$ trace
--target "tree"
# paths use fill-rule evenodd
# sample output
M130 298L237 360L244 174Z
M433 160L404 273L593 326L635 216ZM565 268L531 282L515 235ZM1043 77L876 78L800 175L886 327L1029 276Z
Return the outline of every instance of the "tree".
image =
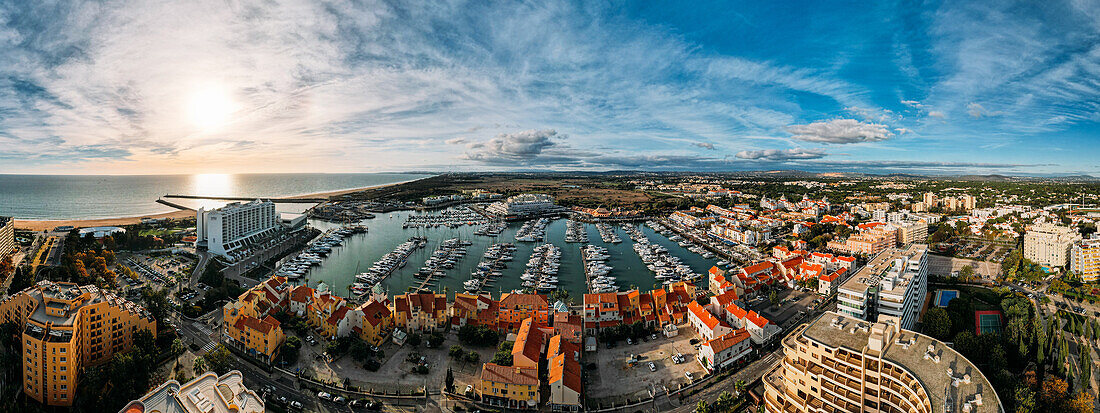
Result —
M445 382L445 387L448 392L454 392L454 378L452 370L449 366L446 371Z
M779 300L777 292L775 290L771 290L768 294L768 299L772 306L776 306L779 304Z
M170 306L167 296L167 289L154 290L150 288L146 288L142 290L142 294L145 309L150 312L154 319L162 323L166 320L169 312Z
M950 316L946 310L937 307L929 310L925 313L923 324L925 333L934 338L945 341L950 336L952 329L952 324Z
M695 411L697 413L710 413L710 409L708 404L705 400L701 400L697 403Z
M236 360L226 347L222 344L219 345L202 356L207 368L220 376L227 373L232 370Z
M1027 386L1019 386L1016 391L1015 397L1016 413L1031 413L1035 411L1035 393Z

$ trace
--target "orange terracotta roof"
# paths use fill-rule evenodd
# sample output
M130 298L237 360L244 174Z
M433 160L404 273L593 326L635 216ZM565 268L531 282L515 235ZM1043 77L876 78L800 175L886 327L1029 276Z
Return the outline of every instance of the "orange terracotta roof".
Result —
M296 302L305 303L309 301L310 296L312 296L313 290L312 288L305 286L296 286L292 291L291 296L291 300Z
M377 326L386 318L390 316L390 311L385 305L380 302L371 300L371 302L363 306L362 310L364 314L364 319L371 324Z
M735 318L739 319L743 319L747 314L747 312L736 304L730 304L724 308L729 313Z
M738 329L725 335L713 339L704 344L710 347L715 354L716 354L733 346L750 338L750 335L746 329Z
M513 309L520 306L534 306L537 308L545 309L549 307L548 301L545 295L537 294L518 294L504 293L500 300L500 307L506 309Z
M762 328L769 324L771 322L754 311L749 311L746 317L747 320L756 326Z
M243 330L248 329L258 331L266 335L268 333L274 328L278 326L277 321L275 325L266 320L262 320L249 316L240 316L234 324L234 328L238 330Z
M549 363L548 379L549 383L555 383L561 381L564 386L578 393L582 393L582 384L580 372L579 362L572 359L565 354L560 354L552 359Z
M537 362L540 358L543 341L543 333L534 326L533 319L530 317L523 320L516 340L514 343L512 352L513 358L518 355L522 355L530 360Z
M332 325L338 325L339 321L343 319L350 308L346 306L342 306L332 312L330 316L326 319L326 323Z
M728 290L720 294L711 298L715 300L720 308L723 308L732 303L733 301L738 299L738 296L735 290Z
M704 323L708 328L713 329L721 322L707 311L695 301L693 301L688 304L688 309L693 315Z

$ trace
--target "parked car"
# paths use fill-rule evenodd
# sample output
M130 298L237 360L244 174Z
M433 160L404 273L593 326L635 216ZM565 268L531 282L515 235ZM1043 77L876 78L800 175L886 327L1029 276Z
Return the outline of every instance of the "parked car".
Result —
M301 410L303 407L302 403L298 401L290 401L288 405L290 408Z
M654 363L652 362L650 362L649 365L649 369L651 372L655 372L657 369Z
M336 396L338 397L334 397L332 401L335 403L342 403L346 402L346 398L341 396Z
M688 379L689 383L693 381L694 380L693 376L691 372L685 372L685 377Z
M463 393L463 394L468 395L472 393L474 388L473 387L472 385L467 385Z
M322 391L317 393L317 397L320 399L325 400L331 400L332 398L331 394Z

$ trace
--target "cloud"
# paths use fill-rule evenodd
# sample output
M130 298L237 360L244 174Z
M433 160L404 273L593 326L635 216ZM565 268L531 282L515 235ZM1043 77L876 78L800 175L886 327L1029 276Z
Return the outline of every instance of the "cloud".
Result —
M980 118L984 116L998 116L1004 113L1000 111L989 111L984 108L980 103L972 102L967 105L967 111L970 116L975 119Z
M737 153L736 157L741 159L756 160L766 160L777 161L815 159L821 158L827 155L823 148L812 149L804 148L793 148L789 149L744 150Z
M803 125L794 125L787 127L793 139L805 141L839 144L846 144L883 141L893 136L886 125L861 122L854 119L833 119L826 121L821 121Z
M462 158L487 164L508 165L532 165L575 164L580 162L580 158L588 156L586 153L574 150L554 140L565 138L552 129L540 130L531 130L499 134L486 141L471 142L466 144L467 149Z
M929 116L941 119L945 119L947 117L946 116L943 112L939 111L932 111L928 112Z
M918 109L922 109L926 107L927 106L918 101L914 100L902 100L899 102L907 106Z
M453 138L451 139L447 139L444 143L451 145L459 145L464 144L468 142L467 139L463 138Z
M716 150L715 146L713 143L705 142L696 142L692 145L702 148L710 150Z

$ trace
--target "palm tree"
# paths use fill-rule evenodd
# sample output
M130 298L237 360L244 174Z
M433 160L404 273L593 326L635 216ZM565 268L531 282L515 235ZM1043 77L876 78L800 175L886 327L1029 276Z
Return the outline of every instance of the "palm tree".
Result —
M734 388L738 396L739 395L745 390L745 384L744 380L737 380L734 385Z

